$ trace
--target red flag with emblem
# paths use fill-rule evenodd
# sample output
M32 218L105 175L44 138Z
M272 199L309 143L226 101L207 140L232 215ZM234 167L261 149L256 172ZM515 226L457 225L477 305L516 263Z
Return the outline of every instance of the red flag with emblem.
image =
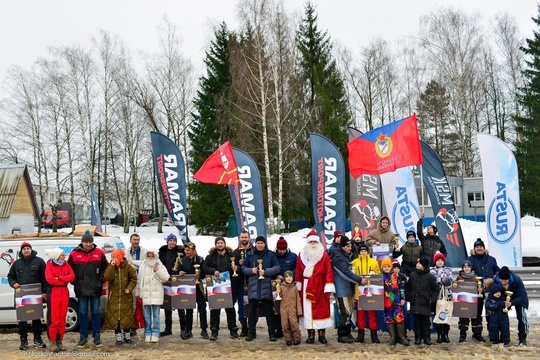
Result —
M193 175L194 179L204 183L217 184L231 185L239 181L239 178L236 164L231 146L229 141L228 141L222 145L208 158L197 172Z
M422 164L422 155L416 117L416 113L408 117L374 129L352 140L347 144L349 153L348 162L349 167L352 177L357 178L363 174L381 174L394 171L399 168L414 165L418 165Z

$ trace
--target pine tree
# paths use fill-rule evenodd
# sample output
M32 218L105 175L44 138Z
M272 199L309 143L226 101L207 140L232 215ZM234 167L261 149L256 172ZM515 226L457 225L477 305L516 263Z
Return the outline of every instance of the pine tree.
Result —
M233 36L227 29L224 23L215 31L215 39L206 55L205 63L207 74L199 79L200 88L194 101L195 112L192 114L193 120L189 134L191 145L189 156L188 165L192 173L196 172L210 155L223 143L228 139L231 129L227 128L228 121L222 121L225 117L231 83L230 66L230 47ZM220 185L205 184L195 181L189 184L191 220L196 223L199 233L212 234L225 234L227 219L233 212L228 187Z
M529 214L535 216L540 215L540 177L540 134L540 32L535 30L533 38L526 40L527 46L521 49L528 57L527 64L527 68L524 73L526 80L524 88L520 95L520 100L524 108L523 117L516 117L516 131L517 135L515 143L515 154L518 166L521 208L522 214ZM538 18L533 18L534 23L540 28L540 5Z

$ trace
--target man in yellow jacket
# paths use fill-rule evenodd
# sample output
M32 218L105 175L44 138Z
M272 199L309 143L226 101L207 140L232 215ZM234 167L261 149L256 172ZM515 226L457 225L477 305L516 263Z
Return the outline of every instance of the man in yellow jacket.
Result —
M353 272L358 275L381 274L380 268L378 262L370 257L368 245L362 244L359 248L359 254L357 258L352 261ZM380 343L377 333L378 326L377 322L376 311L374 310L357 310L357 318L358 336L355 341L360 343L364 343L366 322L365 319L368 314L368 326L370 330L372 343ZM358 300L358 284L355 290L355 300ZM367 280L363 278L362 285L366 285ZM356 308L358 309L358 303Z

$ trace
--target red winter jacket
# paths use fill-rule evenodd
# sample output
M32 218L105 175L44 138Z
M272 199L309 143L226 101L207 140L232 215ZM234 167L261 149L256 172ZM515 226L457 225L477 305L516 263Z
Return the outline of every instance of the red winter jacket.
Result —
M103 251L94 244L91 250L85 250L82 243L72 251L69 256L68 262L75 274L74 289L77 297L84 296L95 296L100 297L102 294L102 285L104 272L108 265L108 262Z

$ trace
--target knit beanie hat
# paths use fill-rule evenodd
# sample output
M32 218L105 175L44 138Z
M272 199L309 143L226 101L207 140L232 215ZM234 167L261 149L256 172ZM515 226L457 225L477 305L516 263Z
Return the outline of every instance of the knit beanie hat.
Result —
M343 236L343 234L340 230L336 230L335 232L334 230L334 239L335 239L339 236Z
M481 246L485 248L485 245L481 238L477 238L477 239L474 244L473 248L478 247L476 246Z
M92 235L89 230L86 230L81 239L81 242L94 242L94 239Z
M167 242L171 241L169 240L173 240L177 241L177 238L175 234L172 233L168 235L166 239Z
M360 251L364 250L368 252L369 254L369 248L367 244L364 243L360 245L358 249L359 254L360 252Z
M307 242L314 241L320 242L320 239L316 231L314 230L312 230L308 233L307 238Z
M220 236L217 236L215 239L214 244L216 245L218 241L223 241L225 244L225 240L224 237Z
M423 257L421 258L419 258L418 262L421 264L424 269L425 270L429 269L429 260Z
M467 260L464 260L461 265L462 270L465 266L471 267L472 269L472 265L471 261Z
M394 268L398 268L400 269L401 267L399 261L397 259L393 259L392 262L392 269Z
M58 260L58 259L64 251L62 249L58 248L53 248L55 249L46 249L45 251L45 255L46 255L52 259L54 260Z
M23 242L20 247L21 251L24 247L30 247L31 250L32 248L32 247L30 243L28 242Z
M286 272L285 270L284 277L285 278L289 276L293 277L294 279L293 272L291 270L287 270Z
M342 248L348 245L352 245L352 241L346 236L342 236L340 243L340 248Z
M508 267L507 266L503 266L500 270L498 275L500 280L509 280L510 278L510 271Z
M415 240L416 239L416 235L415 231L409 230L408 232L407 230L406 237L407 239L410 236L414 236Z
M491 284L488 289L489 294L493 295L494 294L497 292L500 292L502 290L502 286L499 284L494 282L494 283Z
M433 261L435 263L440 259L442 259L445 263L446 261L446 257L441 252L437 251L434 256Z
M384 258L381 263L381 269L385 266L387 266L392 267L392 260L389 258Z
M116 260L115 266L120 268L120 264L123 260L125 255L125 253L122 249L118 248L111 253L111 258Z
M278 241L277 242L276 248L279 250L286 250L288 248L288 244L284 237L280 237Z
M432 225L428 225L431 226L433 229L434 234L437 234L438 230L438 229L433 223Z
M266 246L266 238L264 236L260 235L256 237L255 242L255 243L260 242L264 242Z

